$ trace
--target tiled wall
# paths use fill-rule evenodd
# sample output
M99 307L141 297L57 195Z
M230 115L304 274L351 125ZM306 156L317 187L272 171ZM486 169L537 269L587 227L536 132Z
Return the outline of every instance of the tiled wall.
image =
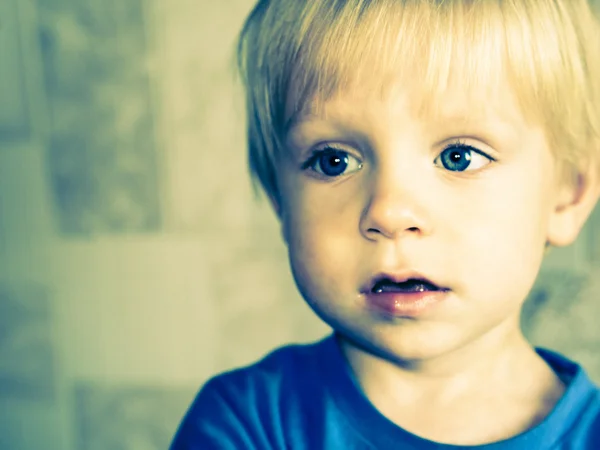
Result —
M1 0L0 5L0 347L0 449L128 450L165 449L195 391L211 374L255 360L274 347L287 342L314 340L328 332L301 300L293 285L275 217L264 202L253 201L245 165L244 119L240 93L232 72L234 38L253 1L151 0ZM546 262L526 315L526 329L535 342L557 348L580 360L600 381L600 360L594 352L600 340L594 321L600 311L600 238L600 218L596 217L573 247L554 251Z

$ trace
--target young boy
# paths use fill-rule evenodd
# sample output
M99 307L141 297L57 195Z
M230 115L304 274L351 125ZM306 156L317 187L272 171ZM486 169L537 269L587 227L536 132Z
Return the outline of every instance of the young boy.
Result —
M600 449L600 393L579 365L552 351L532 348L520 332L520 310L536 278L547 246L572 244L600 196L600 17L598 1L576 0L261 0L249 17L240 40L240 60L247 90L251 171L267 193L279 217L295 281L306 302L335 332L319 343L281 348L254 365L214 377L203 387L186 416L171 446L173 450L212 449L482 449L497 450Z

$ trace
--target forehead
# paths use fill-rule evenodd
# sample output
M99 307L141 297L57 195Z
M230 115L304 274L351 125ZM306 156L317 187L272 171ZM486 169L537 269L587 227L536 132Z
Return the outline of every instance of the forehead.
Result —
M424 122L437 125L476 123L483 126L488 122L537 127L547 127L549 110L546 98L556 98L554 91L541 92L539 78L541 68L523 40L522 18L498 1L476 2L457 0L438 2L383 1L364 2L361 14L353 14L354 2L339 3L340 12L326 20L327 14L319 11L305 23L292 52L294 56L280 73L277 84L277 101L271 109L276 139L286 140L291 130L301 123L342 115L345 121L357 115L367 102L400 105L398 101L386 102L400 94L407 97L403 107ZM276 145L276 152L283 151L286 146ZM321 5L332 2L321 1L314 3ZM543 128L551 135L552 129ZM344 108L338 107L344 99Z
M389 118L393 121L408 117L412 120L417 121L437 129L442 129L448 125L469 127L474 125L504 130L522 128L527 122L521 111L513 89L506 81L490 86L484 85L468 89L459 83L453 83L444 90L427 90L415 80L412 84L398 83L381 92L376 89L369 89L370 83L363 83L363 89L355 90L341 90L328 97L316 95L298 102L299 107L289 117L286 124L285 133L289 135L299 128L310 124L326 122L335 125L360 127L368 117L374 120Z

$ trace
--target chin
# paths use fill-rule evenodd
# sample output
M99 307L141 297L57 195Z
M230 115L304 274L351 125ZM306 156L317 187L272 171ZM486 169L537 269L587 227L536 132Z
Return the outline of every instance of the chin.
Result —
M438 323L426 323L415 321L407 321L384 324L379 323L375 324L334 317L323 312L320 312L313 307L318 316L333 329L340 339L354 348L381 358L400 364L411 364L435 359L452 352L461 347L468 338L459 333L447 324Z

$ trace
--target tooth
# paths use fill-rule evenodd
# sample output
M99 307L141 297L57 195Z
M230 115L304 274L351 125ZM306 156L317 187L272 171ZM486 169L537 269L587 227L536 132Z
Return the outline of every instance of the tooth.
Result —
M429 290L425 283L413 283L410 287L408 286L402 287L397 284L393 285L386 284L378 285L374 287L373 292L378 294L388 292L423 292Z

